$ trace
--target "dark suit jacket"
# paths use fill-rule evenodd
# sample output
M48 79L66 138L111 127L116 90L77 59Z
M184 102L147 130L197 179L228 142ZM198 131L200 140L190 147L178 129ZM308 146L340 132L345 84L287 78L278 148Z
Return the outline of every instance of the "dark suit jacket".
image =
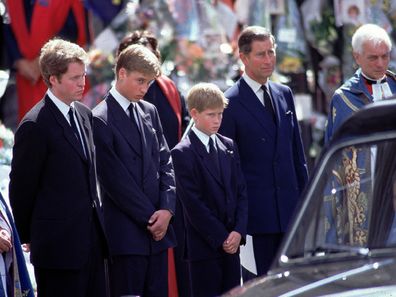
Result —
M102 190L106 231L108 236L111 253L115 255L148 255L157 253L175 245L175 241L172 226L170 225L166 236L159 242L154 241L151 234L147 229L148 220L157 209L168 209L174 213L176 200L173 168L168 147L164 138L158 114L154 105L141 100L138 104L138 110L141 120L140 125L143 129L144 147L143 151L139 148L136 139L139 135L132 128L131 120L116 100L110 94L93 110L94 118L94 136L97 154L98 174Z
M246 233L247 223L247 200L246 187L240 166L238 152L232 140L217 134L219 140L218 145L219 162L221 170L221 175L218 174L204 145L198 138L192 130L188 137L182 140L172 151L172 158L174 163L178 197L181 201L184 209L186 234L186 242L184 242L185 258L189 260L198 260L215 258L226 254L221 247L231 231L238 231L244 239Z
M100 221L102 216L96 188L95 157L93 139L91 127L92 117L90 110L79 102L75 103L76 116L79 123L87 146L88 158L86 158L78 141L71 127L63 115L50 98L46 96L30 110L21 122L16 132L10 176L10 186L9 193L15 221L22 243L30 243L32 262L36 267L54 269L79 269L86 261L91 245L91 234L94 223L94 205Z
M271 117L242 77L237 83L225 92L225 96L229 99L229 104L224 112L220 133L233 139L237 144L240 154L242 168L247 184L249 208L248 234L257 234L285 232L299 197L307 180L307 170L292 93L289 87L269 81L269 87L273 100L276 117L276 124L272 121Z

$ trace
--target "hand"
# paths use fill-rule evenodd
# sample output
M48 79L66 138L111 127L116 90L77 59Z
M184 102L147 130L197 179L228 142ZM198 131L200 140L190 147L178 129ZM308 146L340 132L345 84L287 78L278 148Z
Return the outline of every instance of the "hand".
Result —
M169 225L170 219L172 218L172 214L168 210L160 209L162 210L158 210L153 214L149 220L147 228L151 233L155 241L159 241L160 240L166 235L167 229Z
M37 83L40 77L40 71L38 61L37 59L33 60L24 59L20 59L15 62L15 66L20 74L28 80L33 84Z
M0 253L7 252L11 250L12 246L12 242L10 233L6 230L5 229L1 229L0 232Z
M241 237L240 233L236 232L237 231L232 231L229 235L227 239L224 241L223 246L223 250L227 253L231 254L235 254L237 252L240 245Z
M23 252L27 252L26 253L30 252L30 244L25 243L27 244L22 244L22 248Z

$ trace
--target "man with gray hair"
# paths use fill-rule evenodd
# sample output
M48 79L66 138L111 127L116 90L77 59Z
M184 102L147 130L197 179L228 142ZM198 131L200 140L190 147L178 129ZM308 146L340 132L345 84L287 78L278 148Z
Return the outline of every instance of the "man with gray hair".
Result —
M350 115L361 108L365 105L375 101L391 97L396 91L396 75L388 70L392 45L390 38L386 31L382 28L374 24L365 24L357 29L352 38L352 46L353 56L359 68L352 77L347 80L341 87L336 90L331 101L325 136L325 141L328 142L339 127Z
M343 161L332 170L333 178L324 199L324 206L328 224L326 235L326 240L340 244L359 246L365 246L368 239L369 218L366 206L370 205L373 191L374 179L376 172L375 163L383 153L375 147L364 148L352 146L343 151ZM392 45L390 37L384 29L374 24L365 24L358 28L352 37L352 50L355 61L359 67L353 76L336 90L331 100L325 136L325 142L329 142L340 127L352 114L372 102L392 97L396 92L396 75L388 70ZM339 226L348 226L347 231L342 232Z

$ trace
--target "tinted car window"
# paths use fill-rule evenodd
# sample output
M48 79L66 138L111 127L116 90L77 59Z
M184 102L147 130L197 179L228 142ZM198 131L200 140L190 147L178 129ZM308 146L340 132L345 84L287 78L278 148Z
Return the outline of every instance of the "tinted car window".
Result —
M396 221L395 217L396 201L396 140L391 140L344 146L335 150L319 174L310 199L306 201L301 217L284 248L282 261L288 262L304 258L323 257L327 255L367 253L369 249L387 248L396 245Z

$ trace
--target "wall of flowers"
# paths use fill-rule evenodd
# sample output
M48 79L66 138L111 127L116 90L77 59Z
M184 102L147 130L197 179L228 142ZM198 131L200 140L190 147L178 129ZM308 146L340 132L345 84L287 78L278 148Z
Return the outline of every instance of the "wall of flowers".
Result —
M152 31L159 39L163 62L163 71L175 81L182 93L187 92L192 85L201 81L212 81L225 90L238 78L243 70L236 49L236 40L241 28L248 25L261 25L272 29L277 41L277 69L272 79L288 84L296 94L296 103L300 119L308 126L304 130L308 154L313 159L318 156L322 144L323 132L328 105L334 90L355 71L356 67L352 58L350 42L352 34L363 23L375 23L385 28L394 39L396 35L396 0L205 0L112 0L113 4L120 6L120 11L104 29L98 33L90 51L92 62L90 70L91 89L84 101L93 107L107 91L113 79L114 51L122 37L128 32L138 29L146 29ZM396 55L393 49L391 69L396 69Z

